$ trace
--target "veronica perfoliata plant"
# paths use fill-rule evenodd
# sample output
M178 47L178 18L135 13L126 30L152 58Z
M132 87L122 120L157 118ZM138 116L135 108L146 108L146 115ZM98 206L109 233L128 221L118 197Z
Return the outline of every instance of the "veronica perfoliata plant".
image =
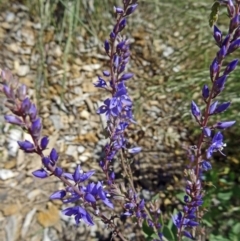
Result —
M240 47L240 2L235 0L235 4L230 0L218 1L219 4L227 7L228 13L230 19L229 28L227 34L224 36L220 29L215 24L213 27L213 36L217 46L218 46L218 51L210 66L210 84L205 84L202 88L202 99L205 105L203 110L197 105L195 101L192 101L191 106L191 112L201 130L201 134L195 146L192 147L192 161L189 168L185 173L187 180L185 191L183 211L173 216L173 221L178 230L178 240L180 241L183 235L195 241L203 232L203 229L197 229L200 231L196 232L196 227L199 226L203 213L201 209L203 202L204 192L202 184L203 180L202 179L203 173L211 169L211 159L214 153L218 152L225 156L224 149L225 145L222 131L225 129L230 127L235 124L235 120L224 120L217 122L211 122L211 117L215 115L219 115L228 109L231 103L229 99L225 102L221 103L216 99L224 90L229 75L237 67L238 59L233 59L224 68L223 66L224 60Z

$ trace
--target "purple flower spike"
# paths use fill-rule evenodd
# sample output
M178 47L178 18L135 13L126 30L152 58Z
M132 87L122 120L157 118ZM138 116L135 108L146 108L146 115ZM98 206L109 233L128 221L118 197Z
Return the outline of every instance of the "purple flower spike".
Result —
M140 147L133 147L135 148L128 149L128 152L132 154L137 154L137 153L141 152L142 148Z
M213 36L218 46L221 46L222 38L222 33L215 24L214 27L214 29Z
M139 4L134 4L132 5L128 8L126 12L126 16L127 16L133 13L136 9L138 5Z
M236 59L232 61L232 62L228 64L224 71L224 75L228 75L230 73L235 69L238 64L238 61L240 60Z
M20 125L20 126L24 124L22 120L16 116L10 115L5 115L4 117L7 122L11 124Z
M47 178L48 177L48 173L43 169L39 169L37 170L32 173L35 177L43 179L43 178Z
M236 121L226 121L224 122L219 122L214 125L215 128L220 129L225 129L230 127L235 124Z
M33 144L30 142L26 140L24 141L18 141L18 146L19 144L20 149L24 150L26 153L33 153L35 151L35 147L34 144Z
M67 194L65 190L61 190L54 192L50 197L50 199L54 200L55 199L63 199L66 195Z
M209 97L209 89L207 85L204 85L202 89L202 95L205 100Z
M55 148L54 147L51 151L50 155L50 159L54 162L57 162L59 156Z
M49 140L48 136L44 136L41 140L40 145L41 149L44 150L46 149L49 142Z
M193 100L191 103L191 111L193 115L197 118L198 117L201 115L200 109L199 108Z

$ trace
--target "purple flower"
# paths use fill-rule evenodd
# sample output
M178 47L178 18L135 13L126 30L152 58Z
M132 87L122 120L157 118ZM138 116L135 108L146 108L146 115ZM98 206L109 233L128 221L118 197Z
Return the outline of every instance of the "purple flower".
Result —
M215 111L217 107L218 101L213 102L210 106L209 111L209 115L213 114Z
M61 212L64 212L62 213L68 216L73 216L71 215L75 216L75 220L77 225L79 224L82 219L86 224L91 226L95 224L94 223L91 216L90 215L85 209L79 206L75 206L77 207L73 207L67 208Z
M128 8L126 12L126 16L132 14L136 9L138 5L139 4L134 4L132 5Z
M190 240L195 240L195 239L190 232L189 232L185 230L183 230L182 234L186 237L192 239Z
M207 137L211 137L211 129L207 127L204 127L203 130L204 135Z
M37 170L32 173L35 177L43 179L43 178L47 178L49 176L47 172L43 169L39 169Z
M51 200L56 199L63 199L66 195L67 194L65 190L61 190L54 192L50 197L50 199L53 199Z
M48 136L43 136L45 137L42 137L40 144L41 149L44 150L46 149L49 142L49 140Z
M217 79L214 83L214 93L215 93L214 97L215 97L220 93L223 91L224 87L225 84L228 76L227 75L223 75Z
M35 147L33 143L32 143L27 140L23 141L18 141L18 144L20 148L21 149L27 153L33 153L35 151Z
M229 27L229 33L231 33L238 27L240 22L239 21L239 14L237 14L231 19Z
M39 118L35 119L33 122L32 120L31 130L31 134L34 138L38 139L40 136L40 134L42 127L41 119Z
M201 114L200 110L196 103L193 101L191 103L191 111L192 113L196 118L200 116Z
M9 115L5 115L4 117L7 122L11 124L20 125L20 126L25 124L23 122L20 118L16 117L18 116Z
M107 86L106 81L102 78L98 76L98 82L97 82L93 85L96 87L102 88L106 88Z
M233 71L236 67L238 65L238 61L240 60L236 59L234 60L228 64L226 68L225 69L223 74L226 75L227 75Z
M142 148L140 147L133 147L135 148L128 149L128 152L132 154L137 154L137 153L141 152Z
M27 115L29 110L31 106L31 102L29 98L28 97L26 98L22 101L21 107L21 111L24 116Z
M221 151L225 145L223 142L223 134L222 136L221 132L217 132L214 136L211 142L211 144L207 151L207 159L211 158L213 153L213 152L217 152L218 150L222 155L223 153Z
M214 112L214 114L218 114L223 112L227 110L231 103L232 102L225 102L221 104L217 106L217 107Z
M204 85L202 89L202 95L205 100L209 97L209 89L207 85Z
M228 49L228 54L232 53L233 52L240 47L240 39L237 39L231 43Z
M235 124L236 121L226 121L224 122L219 122L214 125L215 128L220 129L225 129L230 127Z
M132 73L127 73L123 74L120 78L120 81L124 81L128 80L134 76L134 74Z
M204 171L208 171L208 170L212 169L212 167L210 163L210 162L204 160L203 162L202 160L201 166Z
M220 62L221 62L224 57L225 57L227 53L227 50L224 44L219 51L217 53L217 61Z
M215 24L214 26L214 30L213 35L216 42L218 46L221 46L222 38L222 33Z
M215 58L210 66L210 76L212 81L214 81L215 77L219 70L219 64L217 60L217 58Z
M108 54L110 49L110 45L108 40L105 40L104 47L107 54Z
M182 220L183 216L182 218L182 213L180 212L178 212L178 214L172 216L172 220L174 225L178 228L182 227L181 226Z
M29 108L28 114L30 117L31 121L34 121L36 119L37 115L37 109L35 105L35 104L32 103L30 109Z
M54 147L51 151L49 157L50 155L50 158L53 163L57 162L58 158L59 157L57 152L55 148Z

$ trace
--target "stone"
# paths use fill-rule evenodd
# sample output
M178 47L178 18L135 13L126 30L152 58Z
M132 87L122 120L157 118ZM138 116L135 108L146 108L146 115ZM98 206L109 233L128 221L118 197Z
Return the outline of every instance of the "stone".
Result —
M17 70L17 75L21 77L26 76L30 71L30 67L27 65L20 65Z
M88 120L90 116L90 114L87 110L83 110L82 112L81 110L80 116L83 120L84 119Z
M80 145L80 146L77 147L77 149L78 153L82 154L85 150L85 147Z
M13 22L14 18L15 20L15 14L13 12L9 12L6 14L5 21L9 22Z

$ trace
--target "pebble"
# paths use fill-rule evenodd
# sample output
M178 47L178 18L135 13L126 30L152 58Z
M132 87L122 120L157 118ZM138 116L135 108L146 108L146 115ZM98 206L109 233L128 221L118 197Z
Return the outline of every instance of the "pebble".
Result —
M6 180L12 178L18 174L16 172L15 174L12 170L6 169L0 169L0 179L2 180Z
M19 65L17 71L17 75L21 77L26 76L30 71L30 67L27 65Z
M6 16L5 21L10 22L12 22L15 18L15 14L12 12L8 12Z
M85 150L85 147L80 145L80 146L77 147L77 149L78 153L82 154Z

